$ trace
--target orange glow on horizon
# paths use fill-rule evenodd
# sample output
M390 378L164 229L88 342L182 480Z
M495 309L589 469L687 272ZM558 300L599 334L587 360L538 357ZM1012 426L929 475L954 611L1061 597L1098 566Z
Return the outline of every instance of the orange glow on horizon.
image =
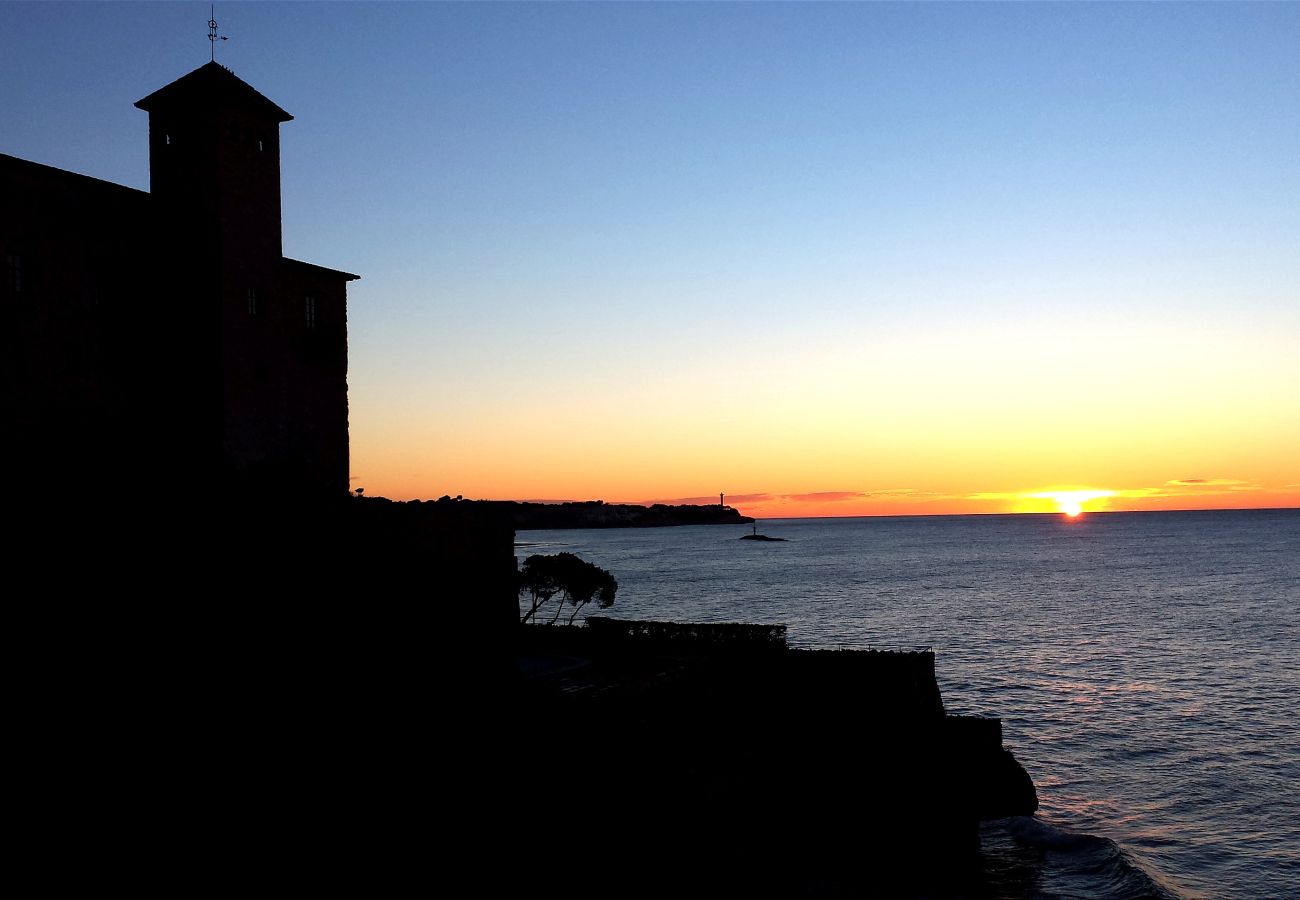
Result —
M1153 486L1108 489L1084 488L1008 491L962 492L956 490L897 488L861 491L761 492L726 492L726 503L743 514L760 519L795 518L1001 514L1015 513L1060 514L1074 521L1090 512L1165 511L1212 509L1300 508L1300 484L1268 487L1231 479L1171 480ZM440 496L461 494L470 499L526 500L536 502L562 502L600 499L610 503L716 505L718 493L701 490L691 495L620 488L579 490L565 484L533 491L525 488L478 492L472 489L398 490L381 479L353 479L354 487L365 487L366 494L397 499L435 499Z
M1208 329L1189 321L1128 315L1098 320L1046 312L1036 317L962 322L925 330L901 322L879 331L847 329L750 341L729 353L674 355L670 364L638 366L630 379L626 346L600 366L589 360L555 384L534 370L492 372L453 391L441 382L413 383L397 394L359 378L351 385L353 485L369 494L404 499L462 495L477 498L716 503L719 490L741 512L760 518L1033 513L1060 515L1076 503L1082 516L1093 512L1300 507L1300 397L1292 390L1298 370L1291 333L1279 328L1263 333L1239 321ZM1087 367L1059 349L1063 333L1096 353ZM418 412L405 398L421 391L445 400Z

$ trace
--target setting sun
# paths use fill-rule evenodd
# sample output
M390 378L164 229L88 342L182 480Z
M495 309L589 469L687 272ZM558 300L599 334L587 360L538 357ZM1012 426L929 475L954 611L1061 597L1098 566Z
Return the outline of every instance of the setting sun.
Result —
M1111 490L1093 489L1078 489L1074 490L1050 490L1022 495L1025 499L1050 501L1055 504L1056 510L1070 518L1076 518L1086 511L1086 504L1095 501L1115 497L1117 492Z

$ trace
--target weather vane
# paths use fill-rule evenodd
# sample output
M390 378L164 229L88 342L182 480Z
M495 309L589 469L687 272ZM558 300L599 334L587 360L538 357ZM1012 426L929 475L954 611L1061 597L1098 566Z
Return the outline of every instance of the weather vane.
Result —
M224 41L229 39L227 37L218 35L218 24L215 18L214 6L210 6L210 17L208 21L208 39L210 42L210 59L215 62L215 45L218 40Z

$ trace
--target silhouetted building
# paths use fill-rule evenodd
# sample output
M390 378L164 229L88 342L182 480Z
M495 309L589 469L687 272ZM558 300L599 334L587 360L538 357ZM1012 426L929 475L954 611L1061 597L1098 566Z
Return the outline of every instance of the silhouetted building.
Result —
M0 154L0 246L5 270L0 284L7 475L36 492L86 496L117 489L202 497L278 494L296 497L345 497L348 489L346 285L355 275L286 258L282 254L278 126L292 117L222 66L212 61L134 104L149 114L150 192L144 192Z
M254 843L274 848L274 863L339 879L338 859L362 860L369 887L391 848L411 839L410 809L443 806L444 787L429 794L428 752L442 752L467 798L501 781L516 675L517 592L511 517L495 507L455 503L405 503L349 495L346 302L347 273L282 257L278 127L291 116L225 69L212 62L139 101L149 116L151 192L144 192L0 154L0 470L7 476L2 514L16 634L24 646L22 698L35 713L24 729L58 777L52 807L85 809L91 818L129 807L199 846L233 823ZM178 830L176 810L194 811Z

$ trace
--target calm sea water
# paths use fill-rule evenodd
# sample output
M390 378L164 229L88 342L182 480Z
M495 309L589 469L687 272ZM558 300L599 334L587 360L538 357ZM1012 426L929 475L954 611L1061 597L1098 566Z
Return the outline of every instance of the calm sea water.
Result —
M519 532L519 556L568 550L615 573L621 585L611 615L628 618L787 623L792 645L809 647L933 647L945 705L950 712L1001 716L1005 743L1031 773L1042 803L1036 817L989 823L982 832L990 894L1008 897L1300 898L1300 510L1092 514L1073 521L1050 515L768 520L759 529L788 543L739 541L748 528L719 526L636 530Z

